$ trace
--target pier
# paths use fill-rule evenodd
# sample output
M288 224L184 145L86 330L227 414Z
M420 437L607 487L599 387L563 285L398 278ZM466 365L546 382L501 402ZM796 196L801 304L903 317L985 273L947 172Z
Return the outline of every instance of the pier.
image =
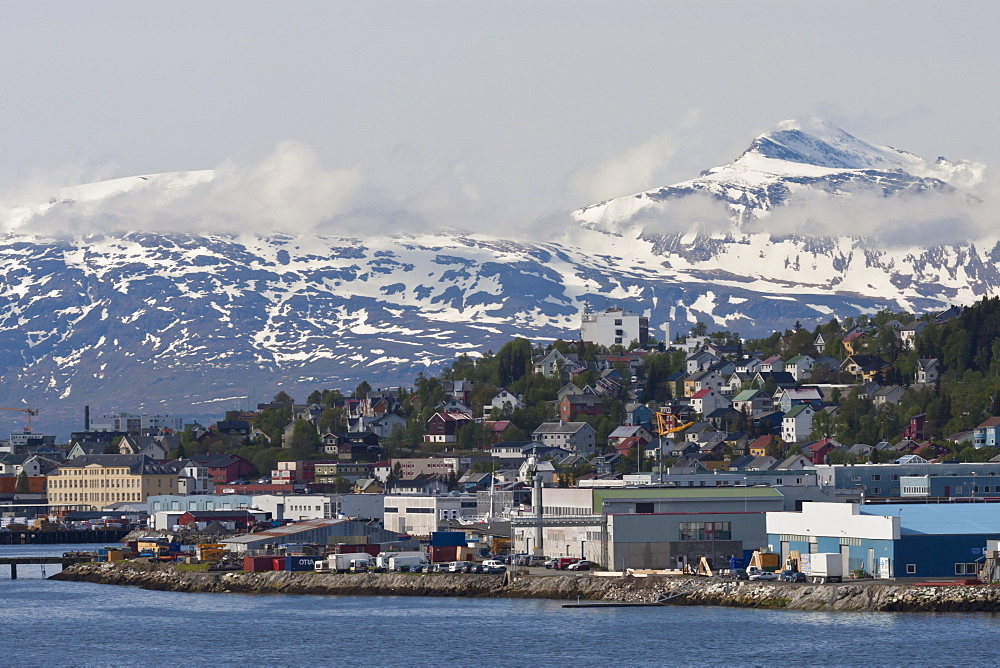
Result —
M80 555L46 556L24 557L12 557L0 558L0 565L8 565L10 568L10 579L14 580L17 579L17 565L35 565L58 564L64 568L69 565L84 562L88 562L93 559L93 555L85 554Z

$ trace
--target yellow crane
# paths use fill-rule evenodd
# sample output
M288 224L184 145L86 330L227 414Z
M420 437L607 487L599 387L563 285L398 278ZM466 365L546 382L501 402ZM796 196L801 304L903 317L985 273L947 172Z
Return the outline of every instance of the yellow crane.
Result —
M25 413L26 421L26 426L24 430L25 433L32 433L32 424L31 422L32 416L36 416L39 414L39 410L30 407L30 405L24 408L8 407L0 407L0 410L19 412Z
M680 425L680 420L671 414L662 412L656 412L655 415L657 426L657 430L660 436L664 437L677 432L683 431L695 423L691 421ZM671 426L672 423L676 426Z

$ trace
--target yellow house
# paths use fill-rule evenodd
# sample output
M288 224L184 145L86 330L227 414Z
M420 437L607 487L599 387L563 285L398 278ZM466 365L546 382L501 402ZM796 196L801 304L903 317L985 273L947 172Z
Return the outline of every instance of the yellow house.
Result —
M85 505L96 511L117 502L145 502L149 495L177 494L178 472L144 455L126 455L98 454L77 457L55 470L48 478L48 499L50 505Z

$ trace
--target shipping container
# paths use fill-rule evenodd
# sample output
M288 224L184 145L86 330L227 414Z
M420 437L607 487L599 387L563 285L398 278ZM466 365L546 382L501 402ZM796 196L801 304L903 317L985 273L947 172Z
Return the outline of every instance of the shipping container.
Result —
M465 532L445 531L431 532L431 537L430 546L448 546L450 547L465 546L467 541Z
M272 570L277 571L281 571L285 570L285 557L271 557L272 565Z
M243 570L249 572L260 572L273 570L273 562L272 557L266 556L245 556Z
M315 562L323 558L315 556L285 556L284 570L293 571L315 571Z
M460 560L458 557L460 548L457 546L434 546L432 545L430 549L431 551L431 558L433 562L448 562Z

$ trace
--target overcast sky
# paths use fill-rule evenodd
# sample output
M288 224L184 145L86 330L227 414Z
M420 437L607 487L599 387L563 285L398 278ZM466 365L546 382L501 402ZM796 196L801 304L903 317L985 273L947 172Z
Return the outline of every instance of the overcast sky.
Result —
M57 185L130 175L253 164L267 171L295 161L296 171L313 166L378 196L408 204L449 224L468 216L471 226L518 225L568 209L693 177L702 169L731 161L758 135L783 119L817 113L864 139L934 158L939 155L1000 165L1000 133L996 132L1000 2L885 1L499 2L258 2L101 2L7 2L0 4L0 89L0 192L11 192L27 180L42 178Z

